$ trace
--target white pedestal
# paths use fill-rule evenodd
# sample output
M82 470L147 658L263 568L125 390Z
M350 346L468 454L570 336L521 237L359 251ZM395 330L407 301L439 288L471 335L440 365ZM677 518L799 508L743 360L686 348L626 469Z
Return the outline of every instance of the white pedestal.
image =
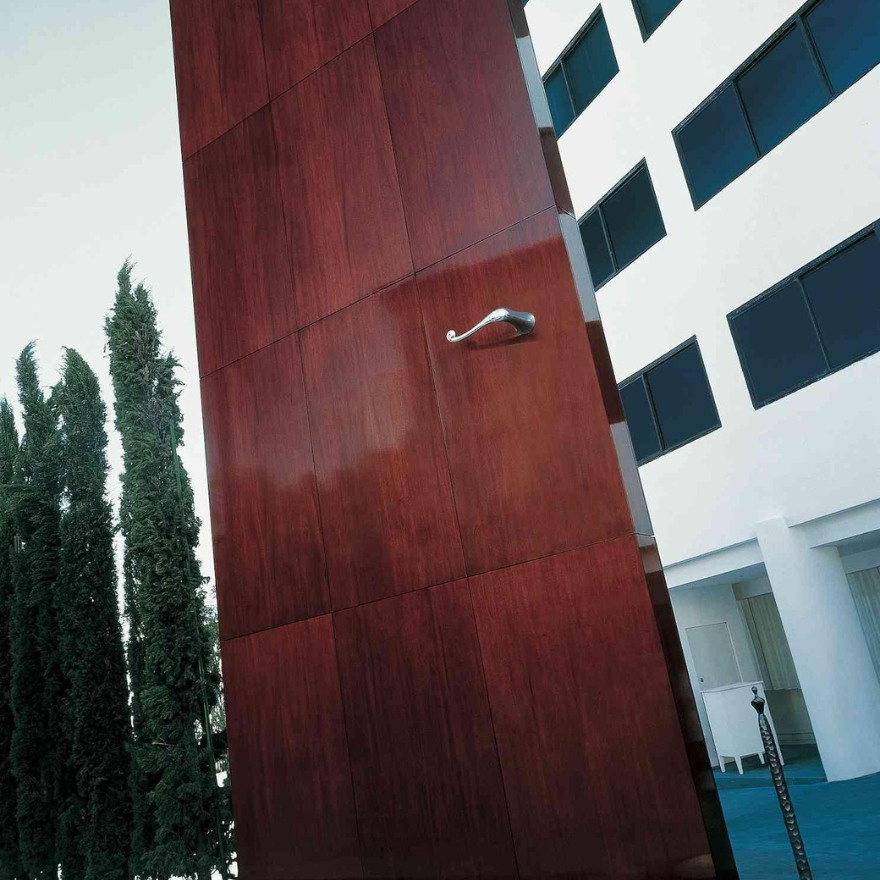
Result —
M751 704L753 698L752 687L757 687L759 695L766 700L762 681L740 683L707 690L702 692L712 736L718 756L721 771L726 772L726 760L734 759L739 773L743 773L742 758L757 755L764 764L764 748L758 724L758 716ZM776 740L780 761L784 763L769 708L765 706L765 712Z

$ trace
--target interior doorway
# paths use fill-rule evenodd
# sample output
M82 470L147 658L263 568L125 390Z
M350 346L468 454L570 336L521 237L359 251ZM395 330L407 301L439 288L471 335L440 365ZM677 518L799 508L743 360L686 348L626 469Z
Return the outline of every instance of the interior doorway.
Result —
M770 708L774 718L781 746L815 744L815 738L795 666L772 591L737 599L740 609L749 631Z
M743 680L727 622L716 623L686 628L687 636L699 684L699 689L703 691L739 682Z

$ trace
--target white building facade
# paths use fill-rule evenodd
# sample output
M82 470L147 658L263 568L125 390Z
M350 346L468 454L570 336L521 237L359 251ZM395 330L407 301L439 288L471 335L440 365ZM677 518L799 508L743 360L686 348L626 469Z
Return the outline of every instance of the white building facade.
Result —
M816 742L829 781L880 772L880 353L880 155L880 4L873 0L677 0L527 0L526 13L539 67L545 81L576 215L583 222L587 255L617 380L623 388L642 478L703 723L709 733L700 691L738 681L763 680L782 745ZM651 190L655 208L640 208Z

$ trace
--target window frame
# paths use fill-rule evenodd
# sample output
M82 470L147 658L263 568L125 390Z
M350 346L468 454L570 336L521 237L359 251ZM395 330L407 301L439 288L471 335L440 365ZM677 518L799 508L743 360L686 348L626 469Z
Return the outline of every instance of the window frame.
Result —
M711 384L697 336L693 335L622 381L617 384L619 394L627 386L636 381L643 383L651 415L660 444L660 450L641 460L636 459L637 466L640 467L712 433L723 427ZM665 445L655 405L649 384L645 377L654 369L691 346L695 346L703 373L706 377L710 401L715 414L716 424L683 441L670 446ZM627 431L629 426L627 421Z
M738 80L748 71L780 40L790 31L799 30L826 94L826 102L821 108L790 132L780 143L783 143L827 107L843 93L854 85L857 80L841 92L835 91L806 20L808 14L826 0L809 0L778 28L677 125L673 129L671 133L695 212L721 193L779 145L765 152L761 151L739 88ZM691 176L681 145L679 136L682 129L723 91L730 84L733 88L756 152L756 158L741 172L729 181L717 192L705 200L698 201L693 188ZM859 79L869 74L871 69L862 75Z
M561 68L563 78L573 113L572 119L562 131L556 132L557 139L563 135L586 110L589 105L579 112L575 109L572 92L567 72L563 63L565 59L590 28L604 15L601 3L599 3L570 41L566 45L556 58L548 67L542 77L542 84L546 92L546 82L557 68ZM616 53L611 42L612 49L618 69L606 86L615 78L620 71ZM593 100L595 101L604 89L604 86Z
M756 148L757 156L756 162L767 155L828 106L835 96L828 77L809 32L804 22L804 11L799 11L781 28L777 31L771 40L766 42L763 50L751 56L747 62L731 79L735 91L742 108L746 122ZM759 64L763 58L787 37L795 32L799 32L825 95L825 104L798 125L776 145L762 152L753 124L749 116L748 109L739 86L739 81ZM817 5L824 0L811 0L810 7Z
M727 314L728 325L752 405L756 411L795 393L827 377L843 370L856 363L880 352L880 333L877 345L874 349L832 368L822 337L820 329L802 281L803 276L828 262L853 245L873 234L880 240L880 218L850 236L732 311ZM735 324L735 319L793 282L797 283L810 317L821 350L826 364L826 371L804 381L798 385L779 394L757 401L752 391L751 374L747 363L743 356L742 341Z
M583 222L594 213L599 212L601 226L614 270L609 276L599 283L594 283L594 290L598 290L639 259L667 236L668 232L654 184L646 158L643 158L629 171L608 191L576 220L579 230ZM651 190L663 227L663 234L645 250L622 265L618 262L605 218L604 214L601 209L603 204L639 173L642 169L646 171Z
M667 20L676 10L681 4L683 0L677 0L676 5L666 13L652 30L648 30L641 5L641 0L632 0L635 16L637 20L643 41L646 42Z

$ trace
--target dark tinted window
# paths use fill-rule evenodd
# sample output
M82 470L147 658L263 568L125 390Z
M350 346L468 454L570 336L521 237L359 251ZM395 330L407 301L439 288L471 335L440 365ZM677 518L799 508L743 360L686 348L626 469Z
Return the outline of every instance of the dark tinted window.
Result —
M647 167L644 163L633 172L580 221L581 235L594 285L598 286L618 272L667 234L653 189ZM603 230L603 220L610 240L610 248Z
M734 316L731 320L753 401L758 404L783 395L828 371L815 328L799 283L793 281Z
M806 15L806 20L835 92L841 92L880 62L880 2L876 0L824 0Z
M758 157L733 85L730 84L678 131L678 140L695 204L699 206L708 200L751 165Z
M872 234L854 244L803 276L802 282L819 329L819 333L832 369L844 366L880 348L880 243L876 235Z
M791 279L728 317L755 406L760 406L880 350L880 240L875 226L854 237L846 247L828 253L801 270Z
M660 363L646 374L646 380L659 424L663 447L668 448L679 445L702 434L720 424L708 381L697 346L693 343Z
M618 71L618 67L611 42L604 16L600 11L595 21L566 55L563 60L576 114L582 112L608 83Z
M604 216L618 269L622 268L639 256L666 234L665 228L653 190L647 167L643 166L634 175L603 201L601 208Z
M621 388L620 392L637 462L641 462L655 455L661 451L661 446L643 379L639 377Z
M594 211L580 223L581 235L594 286L599 285L614 273L614 267L602 226L602 221L598 211Z
M635 0L638 8L645 33L649 35L656 29L669 14L682 0Z
M578 115L588 106L619 70L601 6L596 14L576 41L563 55L544 81L556 133L560 136Z
M556 135L560 135L570 124L574 118L574 112L562 69L559 65L544 83Z
M715 428L721 426L697 343L693 341L649 368L620 387L621 397L637 460L640 464L664 451L683 444Z
M723 83L717 96L675 130L694 204L698 208L757 160L766 154L867 71L880 62L880 0L822 0L792 17L779 37L752 62L748 62Z
M801 31L794 27L779 40L738 79L739 89L760 150L763 154L768 152L824 106L828 97Z

